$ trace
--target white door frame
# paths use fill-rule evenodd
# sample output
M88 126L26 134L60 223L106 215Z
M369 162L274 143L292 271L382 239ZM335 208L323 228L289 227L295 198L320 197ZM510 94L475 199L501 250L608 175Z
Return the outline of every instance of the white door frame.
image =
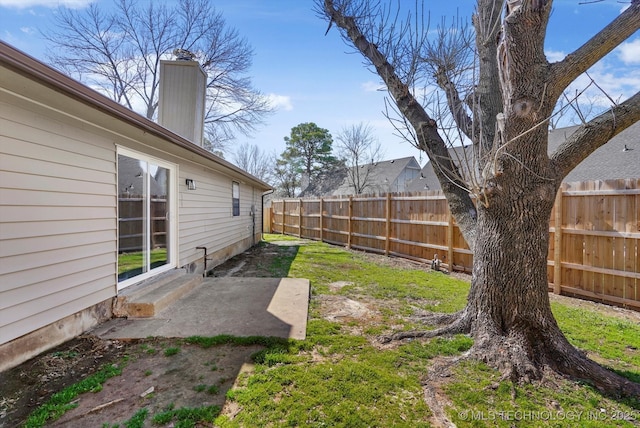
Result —
M168 235L167 242L168 249L167 253L168 259L168 263L159 267L150 270L134 277L126 279L117 283L117 290L119 291L129 286L156 275L163 272L176 268L178 255L177 246L178 241L177 236L177 211L178 189L177 185L178 169L178 165L149 155L145 153L132 150L121 146L117 146L116 156L121 155L141 160L169 170L168 197L167 205L168 209L168 224L167 231ZM147 234L150 229L150 216L147 216L145 227ZM149 247L149 237L147 235L146 241L146 246ZM115 194L119 195L119 188ZM146 175L148 181L149 174Z

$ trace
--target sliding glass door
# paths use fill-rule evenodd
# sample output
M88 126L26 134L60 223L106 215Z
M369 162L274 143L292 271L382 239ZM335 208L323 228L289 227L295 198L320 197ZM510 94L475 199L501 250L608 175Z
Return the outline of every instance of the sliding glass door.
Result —
M133 283L175 266L172 254L173 223L171 219L171 208L173 197L171 189L175 174L175 168L162 162L145 156L121 149L118 156L118 290Z

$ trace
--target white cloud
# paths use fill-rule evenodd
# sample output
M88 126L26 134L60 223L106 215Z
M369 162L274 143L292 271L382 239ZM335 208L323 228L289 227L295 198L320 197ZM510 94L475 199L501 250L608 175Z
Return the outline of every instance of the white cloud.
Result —
M640 37L630 42L622 43L618 48L618 53L620 60L624 62L627 65L636 64L640 64Z
M544 52L549 62L557 62L562 60L566 57L566 53L562 51L557 51L549 50Z
M84 8L95 1L93 0L0 0L0 7L22 9L39 6L43 7L56 8L60 6L76 9Z
M634 94L640 86L640 76L636 77L629 67L616 67L615 62L607 61L602 61L593 66L588 72L589 76L585 74L578 77L567 89L568 96L572 99L578 94L581 94L578 101L581 106L582 112L586 114L588 120L612 107L612 99L615 103L624 101ZM567 110L568 118L573 115L571 109ZM592 83L591 78L595 81L596 85ZM575 121L571 123L579 123Z
M361 84L361 88L366 92L375 92L385 90L385 88L381 83L372 81L368 81Z
M278 110L282 110L289 111L293 110L293 105L290 96L280 95L271 93L267 95L267 99L272 107Z
M21 26L20 31L28 35L31 35L36 33L36 30L32 27L22 27Z

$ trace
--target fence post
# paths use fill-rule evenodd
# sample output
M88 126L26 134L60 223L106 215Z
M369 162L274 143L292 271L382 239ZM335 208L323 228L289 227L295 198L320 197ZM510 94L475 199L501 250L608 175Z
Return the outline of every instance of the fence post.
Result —
M562 266L561 267L562 259L562 228L563 214L562 216L563 209L562 205L563 197L563 189L564 185L561 185L556 196L555 202L554 231L554 283L553 290L554 294L561 294Z
M283 199L282 204L283 208L282 209L282 225L281 234L285 235L286 223L286 199Z
M391 223L391 193L387 193L386 206L386 222L385 233L386 237L385 246L385 256L388 256L390 252L390 245Z
M319 221L320 225L320 234L319 239L320 237L320 242L323 242L323 199L321 196L320 201L320 217Z
M299 234L299 238L302 238L302 229L303 231L302 224L303 218L302 214L303 206L303 200L301 199L299 199L298 227L299 231L298 236Z
M352 226L353 204L353 197L349 195L348 212L348 231L347 248L351 250L352 232Z
M448 251L447 256L449 271L452 272L454 271L454 259L453 261L454 255L454 219L449 209L448 217L447 238Z

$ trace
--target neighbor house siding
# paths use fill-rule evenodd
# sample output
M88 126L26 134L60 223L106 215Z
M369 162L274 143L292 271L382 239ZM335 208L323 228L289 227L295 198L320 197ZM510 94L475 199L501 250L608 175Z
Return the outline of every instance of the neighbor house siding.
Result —
M7 92L0 92L0 256L0 345L114 296L116 292L116 169L114 144L101 133L82 123Z
M396 179L393 184L389 189L392 192L403 192L407 191L407 187L410 181L414 179L419 176L420 172L420 167L418 163L413 158L409 163L401 172Z

